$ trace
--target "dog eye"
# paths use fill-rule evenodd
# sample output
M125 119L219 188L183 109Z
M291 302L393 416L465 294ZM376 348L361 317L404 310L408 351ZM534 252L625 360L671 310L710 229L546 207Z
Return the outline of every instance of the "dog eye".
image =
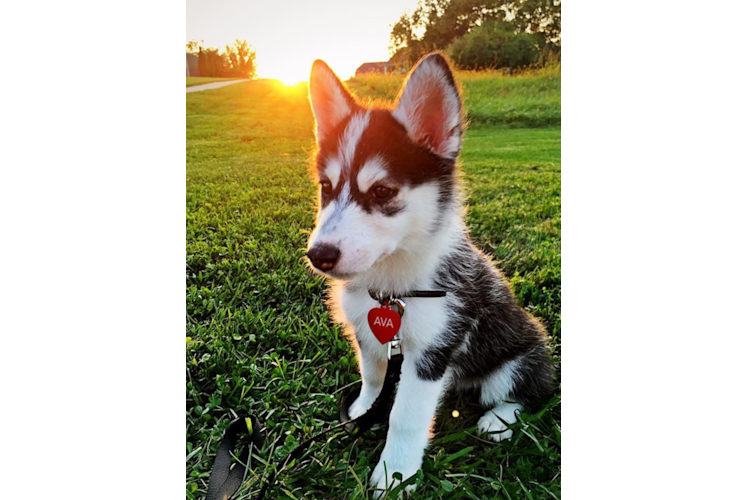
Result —
M330 182L328 181L322 181L321 180L320 185L322 192L326 194L330 194L332 191L332 186Z
M374 198L380 201L385 200L390 198L396 194L396 190L383 186L376 186L372 191Z

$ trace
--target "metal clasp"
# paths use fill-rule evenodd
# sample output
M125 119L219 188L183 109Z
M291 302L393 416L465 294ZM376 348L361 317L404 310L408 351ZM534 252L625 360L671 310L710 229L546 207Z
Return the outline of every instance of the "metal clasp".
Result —
M395 355L402 354L402 342L399 334L393 337L388 343L388 361ZM404 316L406 305L402 299L390 297L389 304L395 306L397 312L401 318Z
M394 355L402 354L402 349L401 340L397 334L393 339L388 342L387 355L389 361L392 357Z
M389 304L394 305L397 311L401 318L404 316L406 305L404 301L402 299L398 298L392 298L392 296L389 300Z

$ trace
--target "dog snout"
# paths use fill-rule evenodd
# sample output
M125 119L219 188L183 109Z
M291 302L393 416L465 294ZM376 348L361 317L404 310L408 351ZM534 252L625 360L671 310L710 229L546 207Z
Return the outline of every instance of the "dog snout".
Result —
M340 257L340 251L338 248L328 244L323 244L315 246L308 251L307 255L313 266L322 271L329 271L333 269L337 263Z

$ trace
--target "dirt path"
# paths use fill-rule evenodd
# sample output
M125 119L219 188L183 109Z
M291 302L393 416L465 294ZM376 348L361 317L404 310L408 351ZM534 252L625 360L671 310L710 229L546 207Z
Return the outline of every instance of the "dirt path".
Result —
M186 88L186 93L220 88L226 86L241 82L250 81L246 79L240 79L236 80L228 81L215 82L198 85L191 86Z

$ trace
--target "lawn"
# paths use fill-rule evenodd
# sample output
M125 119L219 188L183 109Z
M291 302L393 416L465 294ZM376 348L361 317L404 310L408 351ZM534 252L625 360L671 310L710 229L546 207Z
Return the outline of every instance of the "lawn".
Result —
M215 82L220 81L226 81L237 80L237 78L223 78L201 77L186 77L186 87L190 87L192 86Z
M277 463L300 441L337 422L339 393L359 381L355 355L337 326L333 325L325 307L325 284L302 263L307 236L313 225L315 188L308 173L308 160L313 148L312 120L304 84L291 87L266 80L233 85L217 90L187 94L187 366L186 414L187 437L186 498L203 498L218 441L233 416L230 411L255 413L266 426L266 449L251 462L252 474L237 498L254 498L260 485L255 476L266 473L265 457ZM460 75L471 124L465 139L462 159L469 223L475 243L499 262L521 303L543 321L553 337L555 359L560 364L560 84L557 74L512 78L472 73ZM473 394L449 395L435 421L435 439L426 454L422 478L413 499L560 498L560 391L540 411L522 416L511 442L491 443L476 435L476 421L482 413ZM368 498L368 477L383 447L386 429L377 428L355 439L341 433L328 436L301 457L268 493L267 498L315 499ZM395 76L353 80L350 86L362 95L375 98L392 97L400 80Z
M502 76L500 72L492 71L460 72L458 80L461 84L466 107L471 124L502 125L509 127L542 127L558 125L561 120L560 88L561 82L559 71L543 70L539 72L531 72L512 78ZM352 79L348 84L361 94L377 98L394 99L398 92L404 75L387 75L367 74Z

